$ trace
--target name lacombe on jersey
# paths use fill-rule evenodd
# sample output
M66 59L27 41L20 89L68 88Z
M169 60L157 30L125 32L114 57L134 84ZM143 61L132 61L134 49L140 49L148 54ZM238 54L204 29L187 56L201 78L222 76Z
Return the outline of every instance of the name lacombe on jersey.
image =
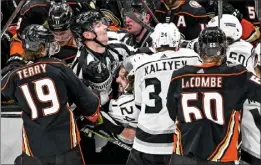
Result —
M171 70L176 70L182 67L183 66L187 65L187 61L185 60L177 60L173 61L162 61L155 63L153 63L145 67L145 76L151 74L155 73L155 72Z
M222 88L222 77L208 76L202 76L198 77L189 77L189 79L182 78L181 80L182 84L182 88Z

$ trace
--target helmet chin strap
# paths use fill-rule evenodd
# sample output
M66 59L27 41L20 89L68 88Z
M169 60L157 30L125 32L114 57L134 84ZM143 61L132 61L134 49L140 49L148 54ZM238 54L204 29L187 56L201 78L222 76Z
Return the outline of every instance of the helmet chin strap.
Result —
M144 29L143 25L139 33L135 35L136 38L140 36Z

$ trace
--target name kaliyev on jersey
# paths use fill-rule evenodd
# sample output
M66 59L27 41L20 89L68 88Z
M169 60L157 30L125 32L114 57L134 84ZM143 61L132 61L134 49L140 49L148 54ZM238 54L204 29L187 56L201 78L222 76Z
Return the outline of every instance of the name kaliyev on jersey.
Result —
M160 52L150 56L146 56L146 58L142 58L139 64L136 69L135 76L134 86L135 92L135 107L141 109L140 111L133 148L141 152L151 154L172 154L173 135L175 128L175 124L169 116L168 111L166 107L166 97L168 89L170 79L173 71L178 69L186 65L194 65L200 63L200 59L198 55L193 51L189 49L181 49L178 51L168 51Z

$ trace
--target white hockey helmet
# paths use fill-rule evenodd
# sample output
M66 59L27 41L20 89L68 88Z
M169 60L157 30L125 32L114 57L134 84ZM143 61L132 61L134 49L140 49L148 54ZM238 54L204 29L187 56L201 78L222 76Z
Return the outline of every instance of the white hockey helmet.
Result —
M227 38L230 38L234 40L235 41L241 38L243 31L242 26L238 19L234 16L229 14L223 14L221 19L220 20L220 27L224 32L225 33ZM209 27L213 27L218 26L218 16L215 16L209 21L207 26Z
M135 54L135 55L127 57L123 62L123 66L126 70L127 71L129 72L128 76L133 75L134 75L136 68L136 67L138 64L142 59L143 58L147 55L145 54Z
M257 57L258 61L257 61L256 65L261 66L261 44L260 43L256 46L255 50Z
M175 48L179 48L180 41L181 37L180 33L178 29L174 23L158 23L155 28L153 33L151 35L152 40L152 44L153 48L158 48L166 46Z

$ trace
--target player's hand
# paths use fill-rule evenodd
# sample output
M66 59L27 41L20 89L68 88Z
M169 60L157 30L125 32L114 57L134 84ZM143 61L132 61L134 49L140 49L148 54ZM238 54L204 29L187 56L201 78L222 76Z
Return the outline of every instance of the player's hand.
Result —
M125 140L133 141L136 134L136 130L132 128L124 128L124 129L119 136L122 138L127 139Z

